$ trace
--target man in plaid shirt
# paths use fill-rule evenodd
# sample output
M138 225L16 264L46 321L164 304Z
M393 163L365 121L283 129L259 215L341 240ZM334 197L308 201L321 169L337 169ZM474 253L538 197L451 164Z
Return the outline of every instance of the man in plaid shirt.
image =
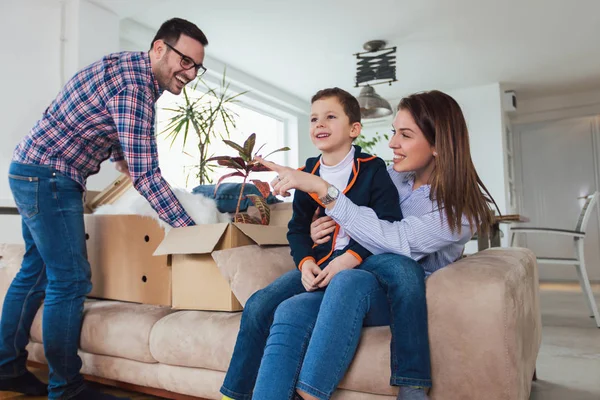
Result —
M87 260L82 202L87 177L98 172L103 161L110 157L118 170L130 176L136 189L148 200L161 218L176 228L195 224L181 205L160 173L154 127L155 114L154 105L164 90L178 95L185 85L203 73L204 48L209 42L197 26L183 19L175 18L164 23L157 33L148 52L123 52L108 55L77 73L65 86L30 132L15 149L9 171L10 188L22 218L22 227L26 250L22 265L5 298L0 325L0 391L9 390L37 396L48 394L49 399L112 399L116 397L96 392L86 387L80 373L81 361L77 354L85 295L91 290L90 266ZM48 388L26 369L28 335L34 317L44 297L43 332L45 354L51 369Z

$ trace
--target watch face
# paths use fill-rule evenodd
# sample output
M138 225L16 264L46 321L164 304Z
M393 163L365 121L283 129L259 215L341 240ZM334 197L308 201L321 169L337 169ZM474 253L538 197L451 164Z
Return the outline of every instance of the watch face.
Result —
M334 186L332 185L328 187L328 191L327 192L328 196L332 197L333 198L337 198L339 194L339 190Z

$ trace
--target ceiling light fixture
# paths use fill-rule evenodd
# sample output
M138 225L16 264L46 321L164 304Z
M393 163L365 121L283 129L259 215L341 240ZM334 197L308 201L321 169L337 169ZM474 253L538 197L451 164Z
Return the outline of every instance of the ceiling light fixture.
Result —
M361 110L361 117L364 119L371 119L385 117L390 115L394 112L389 102L376 93L372 85L387 83L390 85L396 81L396 61L395 57L396 47L389 48L385 48L387 43L382 40L374 40L365 43L363 46L366 52L354 54L357 58L357 69L355 81L355 87L362 87L359 96L357 97Z

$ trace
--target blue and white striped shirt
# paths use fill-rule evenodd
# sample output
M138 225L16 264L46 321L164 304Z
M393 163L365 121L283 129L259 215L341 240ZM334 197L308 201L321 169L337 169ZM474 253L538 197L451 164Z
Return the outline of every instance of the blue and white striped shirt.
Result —
M424 185L413 191L414 173L398 173L388 166L388 172L399 192L401 210L404 218L400 221L391 222L379 219L373 210L367 207L358 206L341 193L332 209L326 210L326 214L333 218L338 224L344 228L351 237L368 250L374 254L393 253L404 255L418 261L423 267L427 275L457 260L461 255L465 245L473 235L467 219L463 216L461 233L451 231L445 213L440 213L435 202L430 199L430 185Z

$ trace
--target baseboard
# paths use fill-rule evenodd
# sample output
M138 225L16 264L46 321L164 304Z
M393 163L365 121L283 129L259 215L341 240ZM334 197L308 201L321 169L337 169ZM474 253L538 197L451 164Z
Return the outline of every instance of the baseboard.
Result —
M108 386L116 387L120 389L133 392L137 392L162 398L177 400L211 400L204 398L196 397L175 393L166 390L142 386L115 380L102 378L100 377L84 374L83 376L86 381L93 382ZM33 361L28 361L27 364L32 367L44 370L48 370L48 365Z

